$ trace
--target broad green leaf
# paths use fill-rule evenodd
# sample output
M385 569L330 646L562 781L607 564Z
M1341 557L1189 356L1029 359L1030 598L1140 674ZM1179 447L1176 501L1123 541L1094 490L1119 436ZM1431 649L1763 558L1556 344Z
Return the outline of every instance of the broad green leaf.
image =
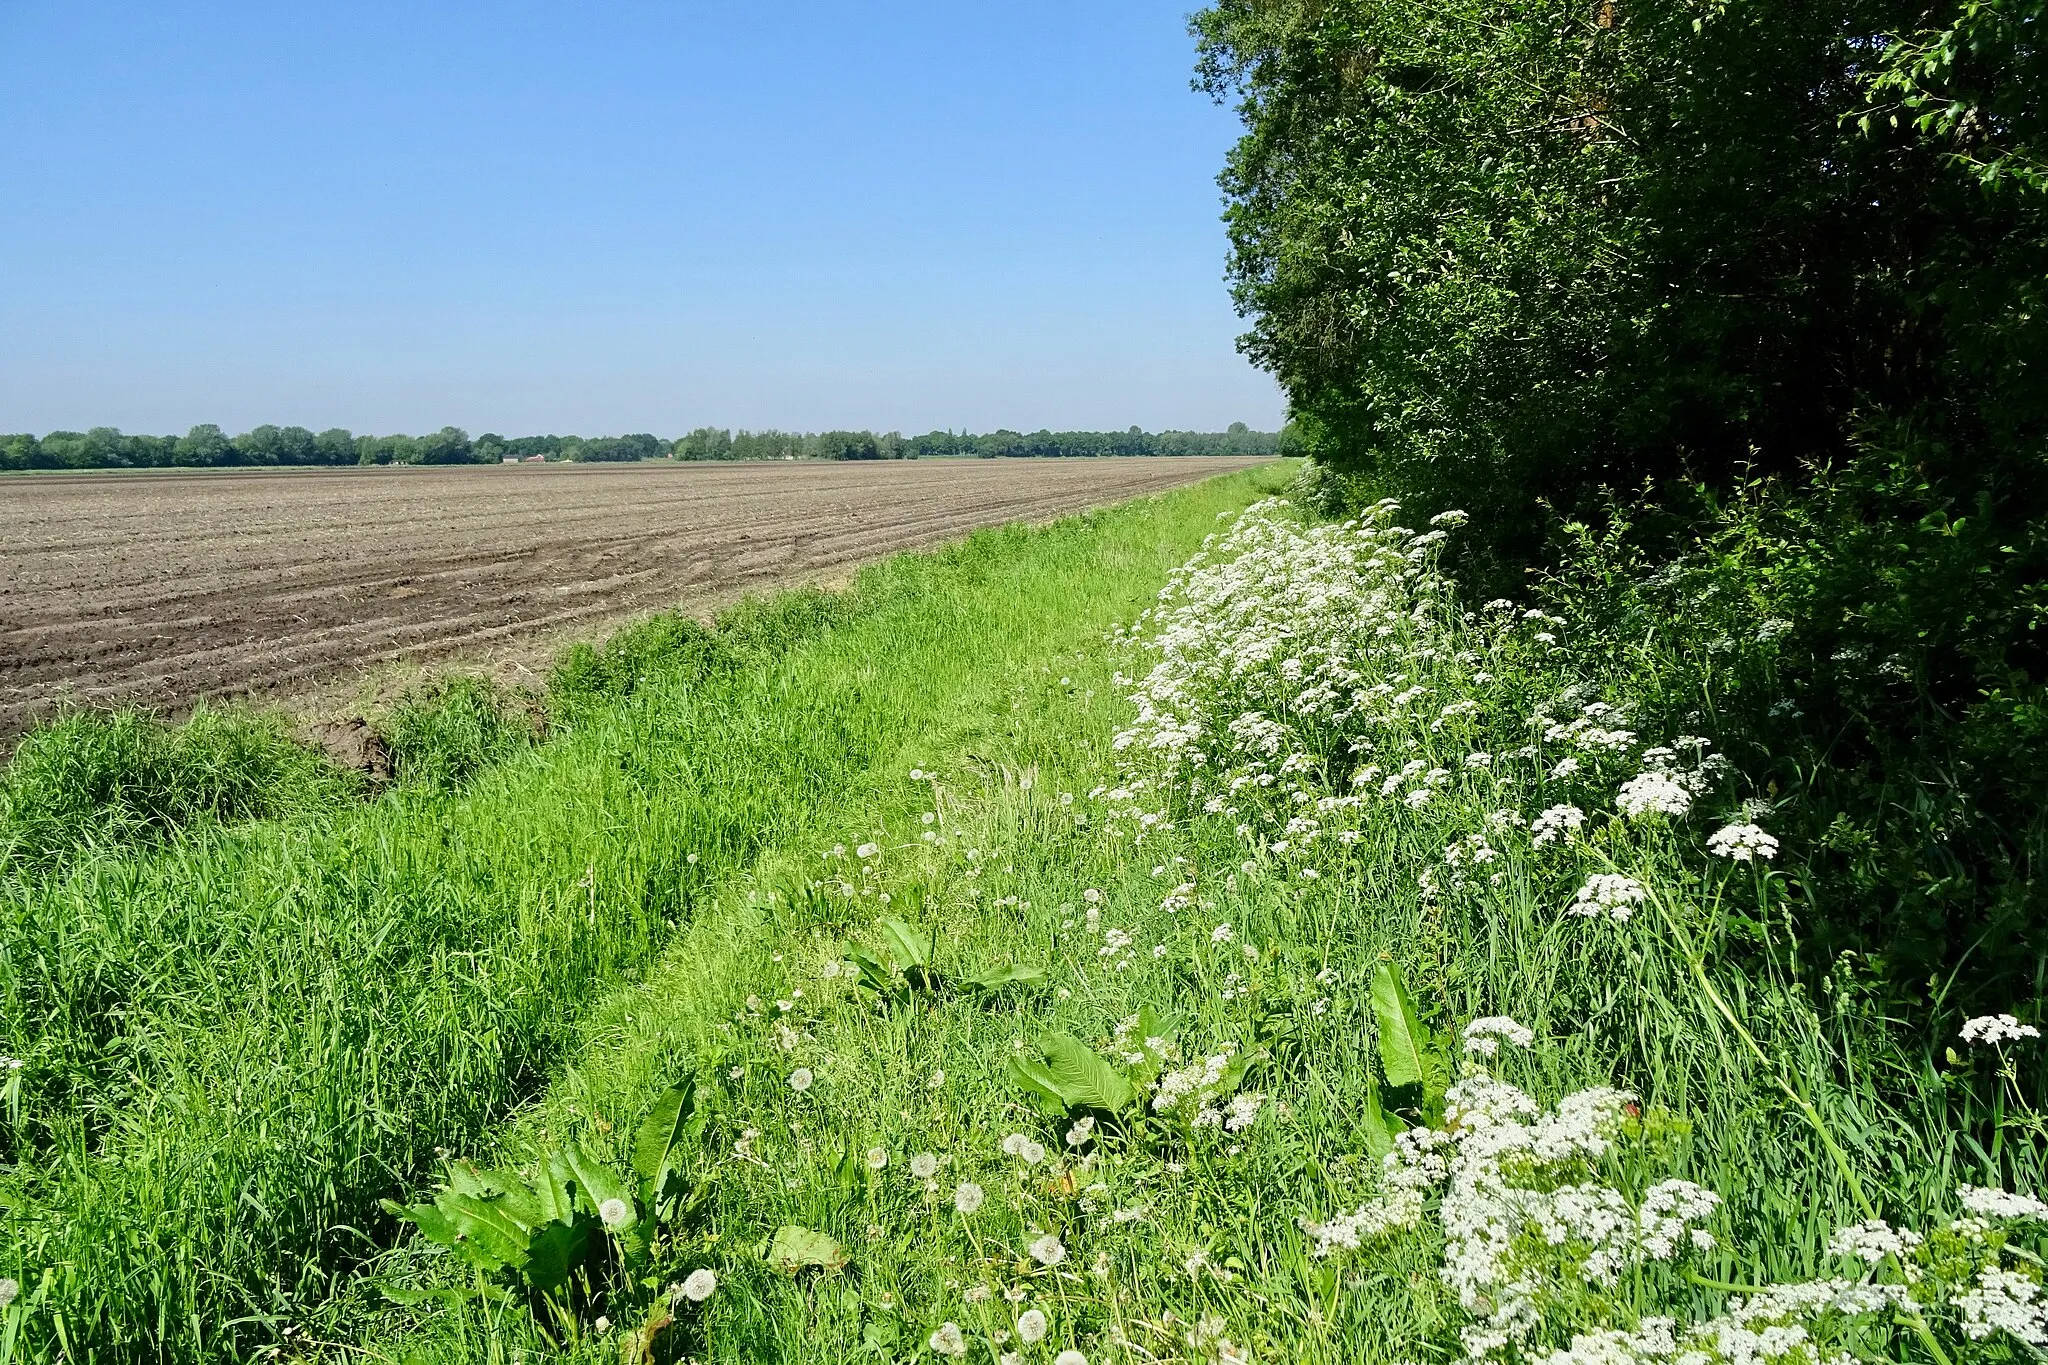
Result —
M1069 1105L1059 1088L1057 1079L1042 1062L1013 1055L1006 1059L1006 1071L1013 1084L1024 1090L1035 1108L1050 1117L1062 1117L1067 1113Z
M673 1087L659 1097L637 1130L633 1154L634 1169L641 1181L645 1197L651 1204L658 1195L678 1143L684 1133L695 1110L696 1094L695 1082L693 1078L683 1085Z
M885 944L898 965L906 971L916 968L929 968L931 952L936 936L925 934L896 917L888 917L879 921Z
M493 1200L447 1190L437 1198L436 1205L456 1230L458 1240L454 1245L465 1257L480 1264L488 1262L491 1269L501 1266L518 1267L524 1262L529 1239L528 1230L520 1225Z
M1407 1126L1396 1116L1388 1113L1382 1108L1377 1093L1368 1094L1361 1116L1361 1127L1368 1152L1375 1159L1383 1158L1393 1149L1395 1137Z
M530 1286L548 1294L558 1292L568 1281L571 1273L583 1259L588 1249L591 1229L588 1222L571 1223L551 1222L536 1232L529 1244L524 1276Z
M793 1225L786 1225L778 1228L762 1246L760 1252L761 1258L779 1270L792 1274L806 1268L817 1268L833 1273L845 1267L850 1259L846 1249L828 1234Z
M875 991L886 998L900 1003L909 1000L909 990L903 980L873 956L860 949L848 949L847 956L860 971L860 985Z
M627 1204L634 1219L638 1212L631 1194L624 1183L612 1170L585 1151L579 1143L572 1141L563 1145L562 1154L572 1171L590 1209L593 1213L607 1200L618 1199Z
M1053 1032L1040 1039L1039 1047L1045 1058L1045 1068L1053 1080L1054 1087L1070 1108L1094 1108L1112 1112L1124 1112L1135 1104L1136 1094L1129 1081L1109 1063L1078 1039L1062 1032Z
M1028 985L1044 981L1046 974L1043 968L1025 964L1008 964L991 969L971 978L967 978L963 984L982 991L994 991L1011 984Z
M1398 968L1393 963L1381 962L1376 969L1371 990L1371 1004L1377 1028L1380 1055L1387 1082L1392 1087L1416 1086L1424 1083L1430 1069L1427 1053L1429 1041Z

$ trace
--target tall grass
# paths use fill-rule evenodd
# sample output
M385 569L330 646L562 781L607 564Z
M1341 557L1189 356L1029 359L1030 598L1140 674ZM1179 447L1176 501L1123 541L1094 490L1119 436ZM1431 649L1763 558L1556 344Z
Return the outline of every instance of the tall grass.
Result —
M1742 1287L1886 1273L1828 1252L1835 1230L1877 1214L1912 1227L1941 1226L1965 1183L2038 1188L2044 1176L2036 1119L2004 1102L1997 1058L1925 1045L1961 1022L1888 1019L1864 965L1801 954L1802 849L1743 864L1710 851L1716 825L1768 815L1769 795L1658 724L1665 677L1571 648L1570 624L1520 604L1465 608L1412 532L1359 541L1295 530L1269 510L1270 526L1176 577L1168 612L1122 643L1023 658L957 703L987 720L898 754L890 799L833 808L708 899L644 980L617 990L583 1024L571 1064L516 1124L464 1153L524 1162L570 1138L613 1155L658 1094L695 1076L704 1129L689 1155L707 1202L673 1228L658 1277L603 1287L566 1327L476 1287L423 1240L407 1244L381 1272L409 1304L370 1310L364 1349L401 1360L639 1359L648 1322L667 1356L814 1361L948 1357L1049 1362L1063 1349L1100 1361L1413 1361L1454 1358L1491 1297L1460 1301L1434 1224L1325 1258L1309 1233L1378 1194L1389 1120L1441 1124L1444 1080L1482 1068L1456 1044L1468 1020L1511 1014L1537 1035L1534 1049L1487 1063L1546 1104L1588 1086L1626 1086L1638 1110L1582 1177L1637 1202L1650 1182L1680 1176L1718 1197L1714 1247L1683 1264L1651 1260L1543 1318L1526 1360L1603 1324L1712 1319ZM1009 1063L1068 1033L1136 1085L1138 1107L1090 1102L1055 1118L1034 1105ZM1147 1009L1176 1069L1235 1054L1255 1061L1175 1112L1122 1025ZM1412 990L1435 1080L1404 1087L1388 1062L1387 967ZM825 1232L851 1260L845 1272L777 1270L760 1250L778 1226ZM932 946L930 963L878 992L853 954L889 961L894 918ZM1935 1359L1904 1317L1843 1329L1866 1356ZM1592 875L1628 875L1645 889L1628 918L1569 913ZM1683 790L1666 813L1629 814L1617 789L1650 772ZM702 1308L662 1294L662 1283L709 1266L721 1283ZM1001 963L1043 967L1045 979L983 992L962 983ZM1950 1352L2018 1358L2016 1344L1959 1338L1952 1313L1937 1323ZM1586 817L1562 838L1538 840L1537 816L1570 803ZM1042 1341L1019 1335L1026 1309L1049 1320Z
M618 669L574 662L555 689L580 701L568 730L536 748L502 744L478 706L422 751L457 757L435 781L402 784L369 806L331 804L267 823L191 825L156 850L83 851L55 876L0 879L0 1037L20 1061L5 1131L5 1273L24 1287L8 1318L9 1353L28 1360L227 1360L333 1329L365 1262L397 1239L377 1201L417 1190L445 1149L470 1147L539 1089L586 1036L583 1012L693 925L711 888L759 855L902 805L899 767L911 753L972 744L1016 671L1089 640L1259 483L1256 473L1032 530L994 530L935 554L903 557L863 573L843 602L810 595L738 609L713 634L733 666L706 670L662 647L609 652Z

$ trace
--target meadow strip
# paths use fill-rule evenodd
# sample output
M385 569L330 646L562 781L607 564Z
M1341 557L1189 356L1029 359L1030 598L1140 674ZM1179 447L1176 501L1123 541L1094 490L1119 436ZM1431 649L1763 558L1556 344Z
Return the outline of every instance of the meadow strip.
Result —
M965 744L1011 672L1087 640L1142 596L1260 476L1251 474L1030 530L1005 529L865 571L828 628L763 654L764 665L717 677L652 675L617 705L583 714L569 735L485 770L459 790L405 789L367 808L267 825L204 828L154 854L85 858L59 878L0 884L0 932L7 965L0 1026L23 1066L8 1136L5 1225L21 1358L222 1360L332 1325L337 1297L396 1230L376 1201L415 1188L444 1150L474 1144L554 1070L587 1004L650 959L702 908L707 886L803 831L885 811L900 796L899 759L947 726Z

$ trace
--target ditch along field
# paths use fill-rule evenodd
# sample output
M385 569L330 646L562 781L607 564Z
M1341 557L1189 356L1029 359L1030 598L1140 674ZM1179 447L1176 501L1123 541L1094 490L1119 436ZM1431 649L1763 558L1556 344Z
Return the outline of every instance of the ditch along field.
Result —
M936 544L985 525L1045 519L1198 480L1251 461L1200 458L1063 461L954 461L778 465L593 465L37 475L0 480L0 740L59 702L180 707L202 697L296 692L380 662L469 655L596 632L603 623L679 603L716 606L760 586L813 580L894 551Z
M1278 466L869 567L844 595L795 594L729 612L709 634L645 625L550 683L550 736L448 782L400 782L368 803L310 793L289 819L183 828L0 864L0 1044L10 1048L0 1180L0 1361L911 1362L1047 1365L1466 1362L1470 1365L1805 1365L2026 1359L2048 1331L2041 1291L2038 1114L2016 1088L1987 1113L2035 1029L1994 1015L1963 1027L1947 1084L1919 1089L1919 1040L1857 1002L1854 963L1827 967L1832 1014L1814 1008L1789 934L1801 852L1773 838L1771 810L1712 740L1712 715L1644 653L1576 653L1563 599L1465 605L1437 562L1459 519L1407 529L1389 504L1331 525L1270 499Z

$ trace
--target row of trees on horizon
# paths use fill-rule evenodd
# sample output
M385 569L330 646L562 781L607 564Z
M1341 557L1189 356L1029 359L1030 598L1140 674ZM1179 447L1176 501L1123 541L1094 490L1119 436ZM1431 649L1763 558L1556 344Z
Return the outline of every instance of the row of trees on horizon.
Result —
M1107 456L1275 455L1284 447L1283 433L1255 432L1239 421L1223 432L1165 431L1151 434L1134 425L1123 432L932 432L916 437L866 431L790 432L700 428L670 441L646 433L592 438L551 435L508 437L489 432L473 439L463 430L449 426L429 435L360 435L338 428L316 433L304 427L263 425L233 437L212 423L193 427L185 436L130 435L113 428L0 436L0 470L124 468L494 464L537 457L548 461L621 462L666 458L689 461L910 459L951 456L994 458L1061 458Z

